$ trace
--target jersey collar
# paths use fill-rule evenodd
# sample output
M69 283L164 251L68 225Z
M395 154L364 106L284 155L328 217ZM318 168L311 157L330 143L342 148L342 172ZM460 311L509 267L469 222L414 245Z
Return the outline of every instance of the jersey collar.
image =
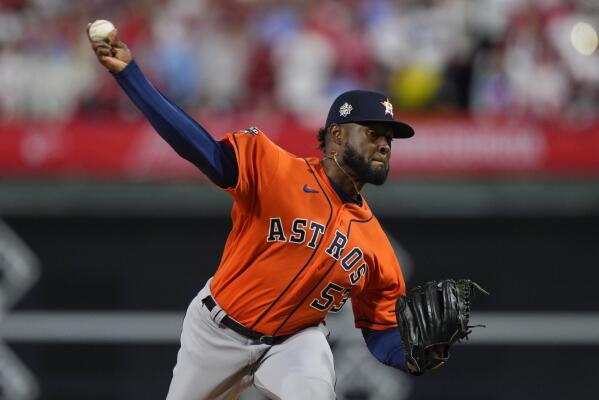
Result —
M341 188L334 180L327 176L328 180L329 180L330 184L339 197L343 203L351 203L356 204L361 207L363 202L362 200L362 196L358 194L357 198L353 198L345 193Z
M315 158L311 158L307 160L312 165L329 196L333 197L336 201L344 205L361 210L370 214L370 210L366 200L362 195L359 196L359 200L353 199L342 191L339 185L328 177L326 174L320 159Z

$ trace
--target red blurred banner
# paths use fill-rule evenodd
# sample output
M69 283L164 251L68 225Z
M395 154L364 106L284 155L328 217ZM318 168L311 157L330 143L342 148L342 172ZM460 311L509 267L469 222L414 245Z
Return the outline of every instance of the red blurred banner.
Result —
M599 176L599 121L585 126L546 125L528 121L479 120L463 116L446 117L416 117L408 119L416 131L416 136L408 140L393 141L392 175L455 177L543 175L548 176ZM80 177L142 180L203 177L193 166L180 158L153 130L147 122L119 120L112 118L96 119L80 118L69 122L37 123L0 123L0 176L15 178L60 177ZM276 142L292 153L303 156L320 156L315 138L316 130L288 120L267 118L257 125ZM251 126L250 117L220 118L199 118L208 130L220 136L229 130L236 130Z

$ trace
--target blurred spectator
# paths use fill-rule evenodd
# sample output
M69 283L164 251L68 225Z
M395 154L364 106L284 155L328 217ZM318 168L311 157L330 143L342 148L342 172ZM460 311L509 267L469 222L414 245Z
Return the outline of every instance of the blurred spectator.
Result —
M287 113L306 121L321 121L328 104L340 91L360 87L387 91L400 108L416 110L449 109L481 115L505 115L545 120L564 115L573 120L596 118L599 101L599 53L588 56L575 52L570 42L570 30L580 20L599 28L599 5L585 0L312 0L308 1L240 0L118 0L78 2L63 0L11 0L0 3L0 119L69 119L75 114L123 113L131 109L108 74L96 65L84 34L85 23L96 18L113 20L123 40L129 44L145 72L163 92L188 110L218 113L256 109Z

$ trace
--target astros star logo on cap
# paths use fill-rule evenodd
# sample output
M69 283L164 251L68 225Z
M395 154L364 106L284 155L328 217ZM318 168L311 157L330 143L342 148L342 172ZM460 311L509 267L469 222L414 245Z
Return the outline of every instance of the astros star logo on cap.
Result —
M389 99L387 99L383 102L380 103L385 107L385 115L389 114L390 115L393 117L393 106Z

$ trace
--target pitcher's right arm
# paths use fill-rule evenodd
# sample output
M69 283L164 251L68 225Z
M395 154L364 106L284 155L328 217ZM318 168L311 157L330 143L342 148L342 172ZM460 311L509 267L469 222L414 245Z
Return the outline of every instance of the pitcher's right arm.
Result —
M113 74L118 83L132 101L140 110L160 135L180 156L194 164L210 179L219 186L225 188L234 187L238 178L238 170L235 153L227 141L220 142L215 140L199 123L164 96L146 79L125 43L118 39L118 33L116 29L110 33L107 41L90 41L93 49L100 63ZM88 32L91 24L87 25Z

